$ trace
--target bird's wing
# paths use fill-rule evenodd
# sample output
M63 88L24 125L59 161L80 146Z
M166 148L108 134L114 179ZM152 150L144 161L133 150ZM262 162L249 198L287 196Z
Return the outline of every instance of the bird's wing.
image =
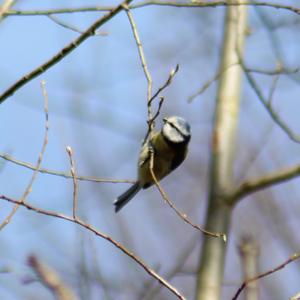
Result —
M150 160L150 156L151 150L150 152L151 147L149 143L150 142L145 142L140 152L138 163L139 168L140 167L142 166Z

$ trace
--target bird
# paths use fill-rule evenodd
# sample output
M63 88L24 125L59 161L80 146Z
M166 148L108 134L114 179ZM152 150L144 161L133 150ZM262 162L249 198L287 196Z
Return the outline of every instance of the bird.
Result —
M151 151L153 154L153 171L158 182L178 167L183 162L187 155L188 147L191 137L191 132L189 123L181 117L177 116L163 117L163 125L160 131L153 133L152 137L142 145L138 161L138 170L137 181L131 187L114 200L115 212L117 212L122 208L142 189L147 189L155 183L151 174L150 169Z

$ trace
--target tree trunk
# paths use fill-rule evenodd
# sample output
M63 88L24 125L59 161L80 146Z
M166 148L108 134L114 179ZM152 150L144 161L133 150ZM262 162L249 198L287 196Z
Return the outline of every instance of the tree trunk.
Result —
M229 204L228 198L232 189L232 183L233 167L235 151L235 142L240 103L240 91L242 70L238 64L238 53L242 54L246 28L247 6L228 6L226 13L221 65L220 69L221 75L219 82L215 113L213 135L212 133L209 197L208 210L206 218L206 229L215 232L224 232L228 237L228 232L230 224L232 208ZM216 300L220 299L224 268L224 261L227 244L222 240L205 236L204 238L199 269L197 276L197 285L196 300Z

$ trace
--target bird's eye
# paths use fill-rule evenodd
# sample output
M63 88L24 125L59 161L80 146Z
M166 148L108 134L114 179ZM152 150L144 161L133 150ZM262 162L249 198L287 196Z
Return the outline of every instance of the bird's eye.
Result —
M163 122L166 123L167 122L167 118L163 118Z

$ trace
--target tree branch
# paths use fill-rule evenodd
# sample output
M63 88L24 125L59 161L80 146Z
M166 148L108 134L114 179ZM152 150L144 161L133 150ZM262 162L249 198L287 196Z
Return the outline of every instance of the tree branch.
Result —
M71 166L70 171L72 175L73 179L73 218L76 219L77 219L78 200L78 192L77 173L75 165L74 157L73 156L73 151L71 147L67 145L66 150L69 157L70 165Z
M69 24L68 24L65 22L52 15L47 15L48 18L52 21L60 26L72 31L82 34L83 32L84 31L80 29L73 25ZM105 32L95 32L94 35L105 36L109 35Z
M158 274L152 269L148 266L138 257L131 252L124 246L118 242L108 235L99 231L91 225L85 222L79 218L74 219L74 218L63 214L39 208L27 203L17 200L11 198L4 195L0 195L0 199L4 200L11 203L22 206L39 214L40 214L57 218L76 224L84 228L102 238L106 240L112 244L137 263L139 265L152 277L172 292L177 298L183 300L187 299L173 286L166 280Z
M40 168L44 155L48 142L49 121L48 108L48 95L45 86L45 81L41 81L41 85L44 101L45 123L45 129L43 141L42 145L37 161L35 168L35 169L27 186L22 196L21 197L20 202L23 203L25 202L29 194L31 193L33 184L39 172L38 171ZM19 208L21 204L16 204L12 210L2 223L0 225L0 230L2 230L11 220Z
M262 189L272 186L275 184L279 184L292 179L300 175L300 165L296 165L296 166L274 172L268 175L265 175L261 177L256 179L248 180L240 185L233 193L231 198L232 204L234 204L246 196L250 194L261 190Z
M206 230L198 225L192 222L185 213L182 213L174 204L167 195L166 193L161 186L156 177L154 171L154 155L153 150L150 155L150 160L149 169L154 182L160 193L162 197L165 201L175 212L183 221L204 234L211 237L215 237L220 238L226 243L227 239L226 234L222 233L217 233Z
M131 5L130 4L129 9L135 9L153 5L170 7L187 8L204 7L208 7L215 8L213 7L232 6L254 6L267 7L275 9L286 10L299 15L300 13L300 8L288 5L284 5L275 3L254 1L243 1L236 3L229 3L226 1L215 1L211 2L197 1L184 2L164 1L145 1L137 4ZM110 6L94 6L92 7L70 8L55 9L41 10L10 10L5 13L5 15L10 16L27 16L48 15L55 14L78 13L88 12L103 11L110 11L114 8Z
M95 22L85 31L77 38L70 43L70 44L66 46L60 51L50 59L34 70L27 74L17 81L0 95L0 104L13 94L20 88L36 77L43 73L51 67L57 63L65 57L70 53L89 37L94 35L96 30L97 29L112 18L117 14L124 9L124 5L127 5L134 0L125 0L120 4L112 9L106 14Z
M232 299L232 300L236 300L244 288L250 283L257 280L267 276L276 272L282 269L289 264L294 261L300 258L300 253L297 253L291 256L291 257L281 264L275 268L273 269L256 276L255 277L244 281L243 283L236 293Z
M68 173L60 171L51 170L43 168L38 169L34 166L26 162L21 161L16 159L9 155L8 154L0 153L0 158L26 168L34 171L36 170L40 173L41 173L62 177L68 179L73 179L72 173ZM135 180L123 180L107 179L99 178L88 176L77 175L75 179L82 181L87 181L100 183L135 183Z
M240 64L249 83L252 88L260 101L261 102L272 119L289 137L292 140L297 143L300 143L300 136L294 133L290 127L283 121L278 113L274 111L274 110L267 100L264 96L262 92L254 78L248 71L248 69L242 57L239 54L239 58Z
M33 269L44 286L46 286L53 294L56 298L58 300L76 300L78 299L70 288L65 284L54 270L45 264L40 261L36 256L32 255L28 257L28 262L29 266Z

